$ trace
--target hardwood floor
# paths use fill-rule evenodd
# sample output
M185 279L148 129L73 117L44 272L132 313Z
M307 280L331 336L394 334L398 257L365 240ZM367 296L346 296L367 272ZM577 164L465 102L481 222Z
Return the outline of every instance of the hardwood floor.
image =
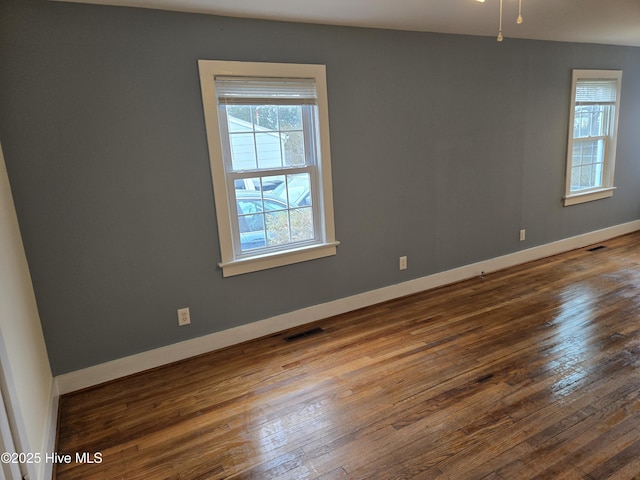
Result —
M58 464L57 479L353 479L640 479L640 232L604 242L606 249L582 249L320 321L305 328L260 339L61 397L58 453L101 453L100 464ZM285 337L314 328L323 329L288 341Z

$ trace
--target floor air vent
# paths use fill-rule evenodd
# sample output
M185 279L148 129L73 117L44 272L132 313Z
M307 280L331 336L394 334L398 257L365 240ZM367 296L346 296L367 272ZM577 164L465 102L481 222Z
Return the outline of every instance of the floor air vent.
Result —
M302 339L311 336L319 334L324 332L323 328L317 327L312 329L293 334L284 338L285 341L290 342Z
M587 251L592 252L598 251L604 249L608 248L607 247L603 245L599 245L601 246L598 246L587 249Z

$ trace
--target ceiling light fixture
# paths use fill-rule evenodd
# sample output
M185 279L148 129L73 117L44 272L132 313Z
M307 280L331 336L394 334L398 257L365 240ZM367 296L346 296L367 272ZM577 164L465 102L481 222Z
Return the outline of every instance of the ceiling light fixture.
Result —
M502 31L503 7L503 0L500 0L499 5L499 25L497 39L498 42L502 42L504 37ZM519 1L518 12L518 16L515 23L519 25L523 23L522 8L522 0L517 0ZM485 3L485 0L476 0L481 3Z

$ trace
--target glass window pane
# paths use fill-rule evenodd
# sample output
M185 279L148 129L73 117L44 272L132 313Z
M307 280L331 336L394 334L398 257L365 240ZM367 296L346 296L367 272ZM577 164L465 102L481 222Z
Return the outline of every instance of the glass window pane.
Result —
M226 108L228 128L230 133L239 132L251 132L253 131L251 107L242 105L228 105Z
M237 199L237 208L239 217L245 216L246 217L254 216L258 213L261 213L263 209L262 204L262 200L260 196L260 192L248 192L249 195L238 194ZM246 223L247 222L262 221L259 219L251 218L245 221L248 228L254 229L263 229L262 223L254 228L252 227L253 223Z
M589 166L585 166L581 167L581 187L584 188L588 188L592 186L592 168Z
M265 211L283 210L288 208L286 201L273 194L273 190L285 182L285 176L282 175L278 176L267 176L262 178L263 188L270 188L271 190L263 190L263 202Z
M255 134L258 163L258 168L278 168L282 166L281 156L280 139L278 133L257 133Z
M592 166L591 180L593 187L601 187L603 182L602 173L603 172L601 163L597 163Z
M285 182L285 175L278 175L276 176L266 176L262 177L261 182L261 190L268 193L272 191Z
M573 133L574 138L578 138L582 137L581 130L582 132L583 115L584 117L581 107L576 107L576 109L574 119L574 135Z
M276 211L287 210L286 204L278 199L268 196L270 195L265 195L264 201L264 205L265 211Z
M291 131L286 133L282 133L281 135L284 153L284 165L293 166L305 165L306 161L305 157L304 136L302 131Z
M573 144L572 163L573 166L578 166L582 164L582 144L581 142L577 142Z
M278 111L277 106L271 105L257 105L253 107L254 109L254 123L256 132L263 131L278 131Z
M311 206L310 175L307 173L300 173L302 174L287 175L287 183L286 181L288 203L290 207Z
M587 167L582 166L580 169L579 188L583 189L585 188L589 188L590 184L589 168Z
M259 232L264 230L264 215L260 214L256 214L254 215L245 215L239 216L239 221L240 229L241 233L248 232Z
M247 134L241 133L230 134L229 137L232 161L232 169L235 171L247 170L256 168L256 156L254 139L254 135L251 133Z
M284 211L272 212L265 214L267 238L267 246L273 246L290 243L290 237L289 216L287 210Z
M250 178L236 179L234 182L234 187L236 191L236 196L238 196L238 190L245 191L249 191L260 190L260 177Z
M278 109L280 130L302 130L302 106L279 106Z
M579 167L575 167L571 169L571 185L570 189L571 191L575 191L580 189L580 169Z
M597 171L597 165L591 165L588 167L589 171L589 186L592 187L596 187L600 186L600 179L598 178Z
M604 164L605 158L604 153L605 151L606 139L599 139L597 142L596 156L599 163Z
M266 243L266 234L264 230L265 229L252 231L252 230L240 233L240 247L242 252L256 249L260 248L264 248ZM240 219L242 224L243 219Z
M312 208L302 208L300 209L295 209L290 211L290 215L291 235L292 241L301 241L310 240L315 237Z
M257 248L263 248L266 243L266 233L264 227L264 215L260 214L253 215L242 215L238 217L240 236L240 242L241 250L244 251Z
M602 107L596 107L591 115L591 119L590 126L589 136L598 136L603 134L603 116Z

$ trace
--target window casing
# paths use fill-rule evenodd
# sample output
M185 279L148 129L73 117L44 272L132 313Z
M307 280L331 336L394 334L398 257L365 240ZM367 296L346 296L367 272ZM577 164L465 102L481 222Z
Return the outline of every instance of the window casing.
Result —
M618 116L620 101L621 71L601 70L574 70L572 77L572 96L570 114L566 182L564 202L565 206L611 197L614 189L614 173Z
M332 255L336 253L333 219L325 66L200 60L199 67L222 258L220 265L225 277Z

